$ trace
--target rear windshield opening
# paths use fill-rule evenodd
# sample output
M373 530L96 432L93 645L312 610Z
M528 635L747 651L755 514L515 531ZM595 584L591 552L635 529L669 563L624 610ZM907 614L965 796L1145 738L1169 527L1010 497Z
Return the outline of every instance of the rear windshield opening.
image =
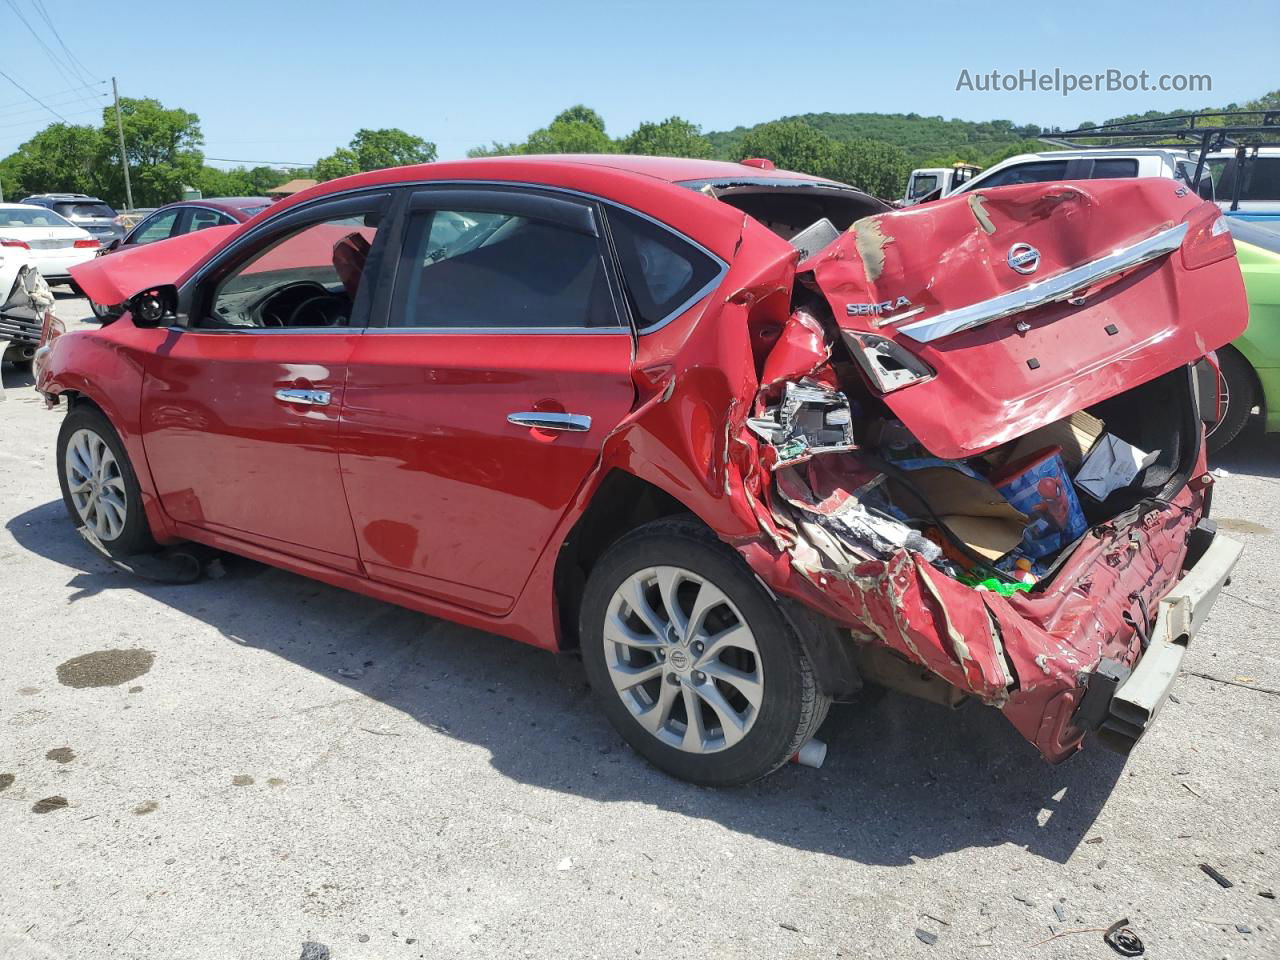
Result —
M782 238L796 243L803 251L803 256L811 256L862 217L892 210L889 205L854 188L816 182L781 180L748 180L728 182L687 182L682 185L705 192L750 216Z
M104 203L56 203L53 208L57 213L65 217L80 217L113 218L117 215L114 210Z

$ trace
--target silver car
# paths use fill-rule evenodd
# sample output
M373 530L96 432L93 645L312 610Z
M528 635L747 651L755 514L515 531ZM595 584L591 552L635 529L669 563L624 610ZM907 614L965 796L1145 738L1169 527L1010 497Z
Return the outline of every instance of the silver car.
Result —
M22 200L22 204L33 204L49 208L73 224L86 230L104 247L114 240L123 239L125 230L118 221L116 211L101 199L80 193L48 193L29 196Z

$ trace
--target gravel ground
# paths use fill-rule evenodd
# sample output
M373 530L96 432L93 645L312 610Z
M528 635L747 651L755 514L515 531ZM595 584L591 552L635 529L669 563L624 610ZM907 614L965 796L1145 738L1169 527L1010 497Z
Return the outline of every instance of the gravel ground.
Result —
M994 711L975 706L954 712L891 694L877 705L838 708L822 734L832 748L823 770L790 767L753 788L713 792L669 780L628 751L593 707L576 663L251 563L228 559L225 578L161 587L119 572L88 549L70 527L59 498L52 451L60 413L45 411L25 372L5 366L0 422L0 554L6 589L0 639L0 957L224 958L607 957L1115 957L1096 930L1126 916L1153 958L1280 957L1280 907L1261 893L1280 890L1280 672L1274 655L1280 602L1280 437L1249 436L1223 459L1214 513L1246 545L1245 560L1190 653L1175 699L1128 762L1093 745L1061 767L1047 767ZM87 315L84 301L63 299L58 312L69 319ZM1226 890L1200 870L1204 862L1235 883Z

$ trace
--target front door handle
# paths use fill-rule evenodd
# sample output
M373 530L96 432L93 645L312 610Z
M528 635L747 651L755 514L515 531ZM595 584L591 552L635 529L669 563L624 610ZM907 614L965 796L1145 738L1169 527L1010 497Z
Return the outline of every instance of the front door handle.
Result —
M512 424L536 429L575 432L584 432L589 430L591 425L591 417L586 415L545 412L516 412L508 415L507 420Z
M274 395L277 400L287 403L317 406L328 406L332 397L329 391L310 389L277 389Z

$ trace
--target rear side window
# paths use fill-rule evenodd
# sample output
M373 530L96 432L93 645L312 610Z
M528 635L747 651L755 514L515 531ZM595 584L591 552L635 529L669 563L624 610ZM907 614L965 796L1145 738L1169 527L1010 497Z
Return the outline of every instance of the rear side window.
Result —
M1094 159L1090 177L1094 179L1115 178L1132 178L1138 176L1138 163L1136 159L1114 158Z
M237 222L224 214L210 210L197 208L193 211L188 232L192 232L211 227L226 225Z
M1067 160L1058 161L1048 161L1019 164L998 172L979 183L975 184L975 189L995 188L1000 186L1052 181L1066 179Z
M473 329L496 328L535 330L619 327L598 239L557 224L513 213L440 209L418 213L410 219L402 252L390 322L392 327Z
M607 207L607 215L610 229L618 254L633 314L640 331L652 327L687 305L720 275L721 266L717 261L671 231L645 218L617 208Z

